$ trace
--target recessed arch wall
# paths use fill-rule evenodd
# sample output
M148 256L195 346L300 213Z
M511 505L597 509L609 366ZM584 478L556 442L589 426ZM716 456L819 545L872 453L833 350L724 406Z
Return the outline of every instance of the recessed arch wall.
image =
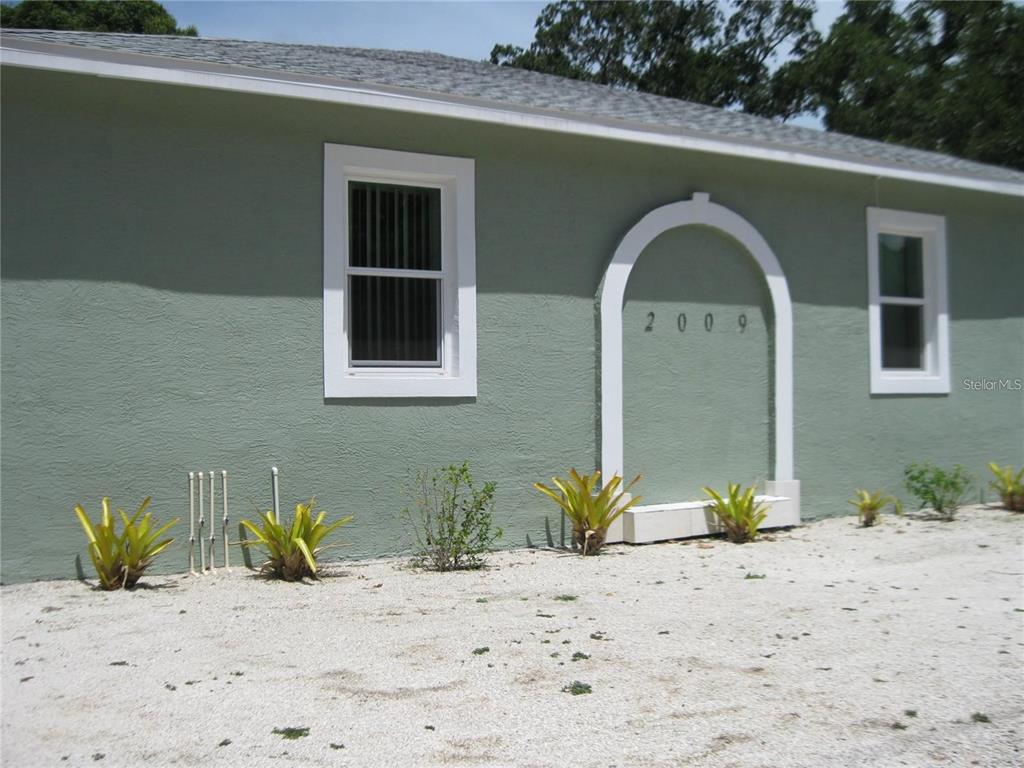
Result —
M712 228L734 240L750 254L765 276L774 312L774 392L775 454L774 477L768 492L779 492L778 487L784 484L789 486L787 495L798 492L794 476L793 419L793 342L792 307L787 281L778 260L765 240L749 222L734 212L710 200L708 193L695 193L691 199L662 206L648 213L628 231L620 243L605 273L600 290L601 366L601 469L605 480L624 471L623 335L623 309L626 286L633 268L644 249L656 238L668 230L691 225L700 225Z

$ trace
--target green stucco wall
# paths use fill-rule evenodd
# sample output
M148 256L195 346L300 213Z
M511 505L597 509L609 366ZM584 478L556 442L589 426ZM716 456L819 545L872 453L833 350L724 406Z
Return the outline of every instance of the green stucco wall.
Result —
M962 378L1024 378L1023 205L1010 198L596 140L296 101L7 69L2 77L2 490L2 580L71 576L82 538L70 510L77 500L94 512L104 493L125 507L150 494L160 515L183 515L187 469L229 469L234 516L269 504L269 466L282 468L282 502L315 495L329 512L356 514L342 558L402 552L402 488L413 470L471 458L476 477L499 483L498 517L509 547L543 539L544 515L554 516L529 482L599 462L595 297L605 266L620 237L651 208L704 191L751 222L769 242L785 271L794 303L796 474L803 484L804 518L848 513L844 501L856 486L899 488L900 469L911 459L962 463L981 476L985 462L1024 463L1024 394L964 391ZM325 141L470 157L476 159L479 397L465 400L328 401L322 397L322 149ZM641 258L626 296L626 458L628 471L645 471L651 501L693 494L702 483L770 478L770 309L763 284L746 255L711 231L667 233ZM874 204L947 216L954 391L947 397L871 397L868 392L865 207ZM185 548L175 545L163 567L182 570ZM655 330L644 332L648 311L656 312ZM702 329L705 312L714 313L713 332ZM748 317L748 331L738 333L738 312ZM685 310L687 332L672 327Z

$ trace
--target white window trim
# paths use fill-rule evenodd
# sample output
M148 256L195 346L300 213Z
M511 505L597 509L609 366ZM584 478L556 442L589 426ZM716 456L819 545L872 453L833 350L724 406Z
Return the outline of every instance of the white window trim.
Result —
M867 213L870 355L871 379L871 394L948 394L950 390L950 350L947 290L947 251L945 217L888 209L869 207ZM882 368L881 306L878 239L880 234L905 235L922 238L924 300L884 299L885 304L905 303L924 305L924 368L920 370L895 370Z
M323 322L324 344L324 392L326 398L476 397L477 393L476 367L475 189L475 165L472 159L438 156L345 145L324 144L324 307ZM347 295L347 275L367 270L348 267L348 182L352 180L371 181L437 187L441 189L442 209L442 363L440 367L353 367L349 358Z

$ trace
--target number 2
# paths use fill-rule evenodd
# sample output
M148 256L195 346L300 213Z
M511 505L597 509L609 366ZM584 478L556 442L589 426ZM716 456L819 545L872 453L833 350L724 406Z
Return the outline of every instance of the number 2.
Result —
M653 330L654 321L655 317L655 312L647 312L648 323L644 330L647 332L649 332Z

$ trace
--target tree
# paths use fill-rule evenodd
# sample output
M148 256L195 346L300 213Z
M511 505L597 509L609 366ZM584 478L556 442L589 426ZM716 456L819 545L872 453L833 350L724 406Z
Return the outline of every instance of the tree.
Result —
M16 5L0 5L0 26L7 28L21 28L150 34L197 36L199 31L194 25L184 28L178 28L174 17L159 3L152 0L53 0L24 0Z
M1024 8L1007 2L959 2L916 0L900 15L890 1L875 3L848 3L823 44L800 64L810 88L812 102L823 110L824 125L831 130L948 153L972 159L1024 169L1024 23Z
M771 69L782 54L802 54L816 47L821 38L813 26L814 4L809 0L739 0L727 21L718 3L711 0L588 2L565 0L545 6L536 24L536 38L528 49L497 44L491 52L491 62L655 93L721 107L738 107L757 114L788 117L804 107L795 90L782 80L794 80L787 69ZM783 72L776 84L775 73Z
M654 93L785 120L806 113L819 114L828 130L953 154L961 157L1024 169L1024 7L1004 0L916 0L899 13L892 0L848 2L824 40L813 28L814 3L810 0L739 0L728 6L728 18L716 1L693 0L590 3L564 0L547 5L537 20L535 41L526 49L505 45L494 46L491 62Z

